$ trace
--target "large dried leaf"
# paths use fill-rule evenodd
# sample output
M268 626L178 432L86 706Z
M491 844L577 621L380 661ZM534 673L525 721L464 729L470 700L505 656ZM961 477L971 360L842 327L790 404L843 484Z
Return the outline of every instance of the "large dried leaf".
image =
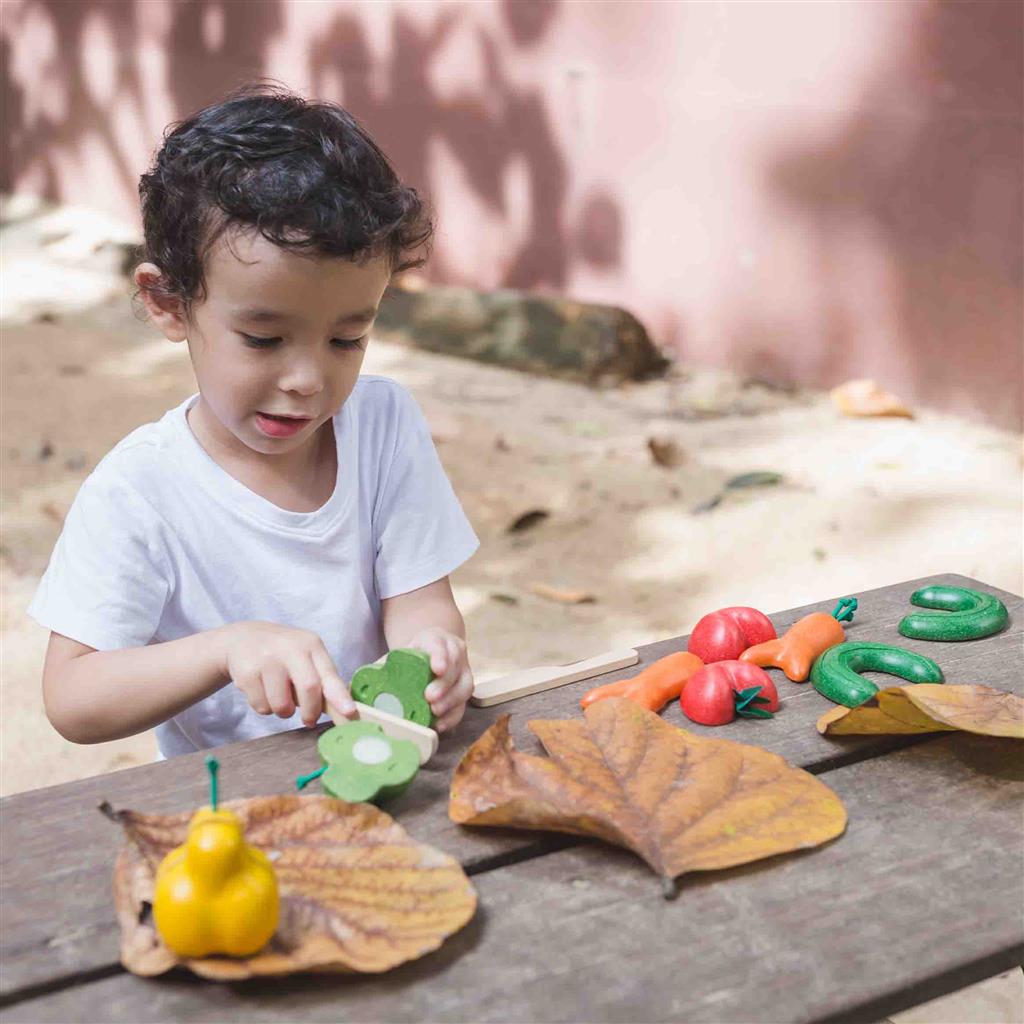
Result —
M634 851L666 880L686 872L725 868L785 852L819 845L843 833L847 815L840 799L818 779L762 748L687 733L630 700L615 697L594 703L585 712L585 721L532 721L528 725L549 753L547 758L516 751L508 734L508 715L502 717L468 750L456 770L450 794L449 815L456 823L548 830L597 837Z
M168 852L185 841L192 812L166 816L106 811L123 825L130 841L121 849L114 872L114 894L121 930L121 956L124 966L138 975L156 975L180 964L205 977L226 980L299 971L381 972L430 952L469 921L475 912L476 894L457 861L434 848L414 841L390 816L369 804L351 804L328 797L283 795L222 803L240 818L247 841L268 853L276 872L281 900L280 923L269 945L249 958L216 956L181 960L162 943L149 914L156 868Z
M824 714L817 723L818 732L830 736L860 734L903 734L958 730L979 734L1024 739L1024 700L1013 694L982 685L914 684L883 689L867 702L854 708L837 707Z

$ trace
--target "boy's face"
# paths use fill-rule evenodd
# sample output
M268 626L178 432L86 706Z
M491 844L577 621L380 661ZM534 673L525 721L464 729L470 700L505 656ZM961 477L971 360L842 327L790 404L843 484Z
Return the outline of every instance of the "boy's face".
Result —
M219 443L235 449L238 441L253 451L276 456L305 447L350 396L361 368L366 340L382 295L391 275L386 257L374 257L361 264L340 258L310 256L281 248L256 233L229 229L216 241L205 261L206 298L193 304L188 318L150 309L166 337L187 341L202 400L217 422L205 425L217 431Z

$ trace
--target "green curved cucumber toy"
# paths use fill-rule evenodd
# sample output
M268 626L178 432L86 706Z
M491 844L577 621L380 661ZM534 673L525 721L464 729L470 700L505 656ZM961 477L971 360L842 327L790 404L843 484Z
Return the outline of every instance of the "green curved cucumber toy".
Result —
M413 649L395 649L388 654L384 663L364 666L355 672L351 685L351 694L355 700L426 727L433 727L435 718L424 695L425 690L434 677L430 665L430 656L423 652Z
M873 697L880 690L873 682L860 676L860 672L883 672L897 676L910 683L941 683L945 681L941 669L934 661L920 654L892 646L869 642L846 642L828 649L815 661L811 671L811 681L817 691L834 702L849 707L856 707Z
M297 788L301 789L315 778L322 776L322 786L329 795L350 802L368 802L377 803L397 797L405 791L417 774L420 766L419 753L414 743L387 736L377 723L354 721L325 730L316 744L323 765L319 770L296 780Z
M900 621L898 629L902 635L913 638L934 641L962 641L976 639L994 634L1004 628L1009 620L1008 612L1004 604L996 597L972 589L949 586L929 586L916 591L911 595L910 602L917 607L937 610L911 613Z

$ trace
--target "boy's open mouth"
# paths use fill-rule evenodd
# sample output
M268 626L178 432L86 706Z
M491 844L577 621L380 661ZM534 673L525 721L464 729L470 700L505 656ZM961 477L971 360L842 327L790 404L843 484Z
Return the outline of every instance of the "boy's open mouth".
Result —
M257 425L264 434L274 437L290 436L299 432L308 423L312 421L312 417L297 417L257 412L255 416Z

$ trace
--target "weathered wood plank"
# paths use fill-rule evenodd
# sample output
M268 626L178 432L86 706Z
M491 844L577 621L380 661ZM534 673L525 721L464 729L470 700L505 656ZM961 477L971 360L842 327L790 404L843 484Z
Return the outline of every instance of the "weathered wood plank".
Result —
M847 805L851 820L846 835L824 848L723 872L692 876L675 902L662 900L658 881L638 860L609 846L587 844L477 877L481 909L475 921L436 954L383 976L354 978L301 977L230 986L204 983L183 974L148 981L124 974L14 1005L4 1015L8 1021L171 1020L603 1021L873 1020L998 972L1018 961L1024 944L1022 913L1024 772L1019 746L1010 741L955 735L828 773L827 781Z
M4 909L0 951L0 996L6 997L23 988L114 963L118 958L116 925L109 893L109 877L121 837L118 829L94 810L101 800L154 813L167 813L199 805L208 799L204 754L198 754L7 798L0 803L0 896ZM902 644L929 654L943 666L950 682L985 682L1021 693L1024 686L1024 656L1021 652L1022 599L957 575L908 582L863 594L852 636ZM525 725L531 718L562 718L577 714L579 697L590 687L620 676L616 673L495 707L469 710L466 720L425 768L405 796L388 809L418 840L439 846L472 870L536 856L561 844L563 840L543 833L463 829L447 820L446 805L450 774L467 747L501 714L512 711L512 736L523 749L536 747ZM816 734L813 722L831 705L807 684L793 684L776 672L783 710L771 721L740 721L713 731L715 735L758 744L809 770L818 771L899 749L920 739L856 737L829 740ZM1002 635L964 644L936 644L899 638L895 626L908 609L909 593L930 581L975 587L998 594L1009 606L1013 623ZM302 730L218 749L224 798L282 792L292 787L295 776L317 766L314 733ZM642 648L642 665L686 646L685 636ZM779 632L810 610L832 610L835 599L773 615ZM708 730L685 720L675 703L663 713L667 719L699 732Z

